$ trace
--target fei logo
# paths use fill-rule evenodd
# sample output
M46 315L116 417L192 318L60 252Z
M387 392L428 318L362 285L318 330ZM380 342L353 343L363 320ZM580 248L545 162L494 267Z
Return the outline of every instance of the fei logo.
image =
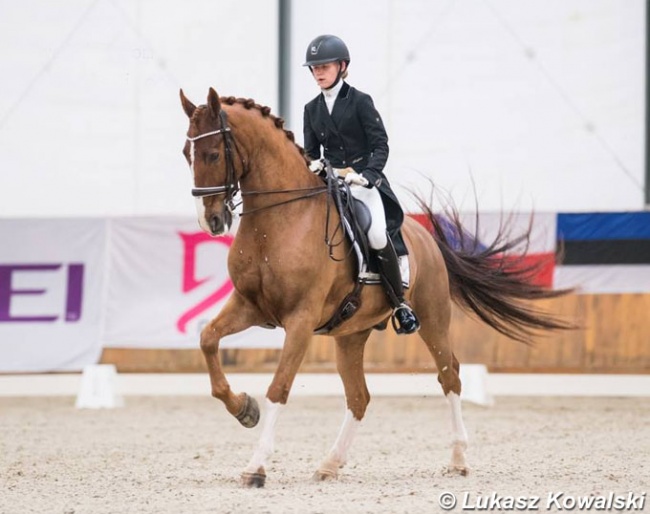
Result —
M203 232L189 233L178 232L184 247L183 268L183 280L182 289L184 294L190 293L208 281L211 277L197 278L196 274L197 262L197 248L204 244L220 244L230 248L234 239L231 235L213 237ZM210 308L227 297L234 288L231 280L227 278L219 287L202 300L190 308L179 317L176 324L177 328L180 333L186 334L188 323Z
M35 296L40 297L48 293L48 288L28 288L15 286L13 279L27 278L32 280L41 275L43 282L54 278L50 274L54 273L59 274L66 273L66 289L62 299L65 304L63 308L64 320L69 323L78 322L81 318L83 295L84 265L77 263L66 264L60 263L44 263L40 264L0 264L0 322L54 322L61 316L56 313L21 315L15 313L15 307L18 302L23 309L29 305L29 301L16 301L12 310L12 298L18 300L24 296L32 297L32 303L36 304ZM57 291L49 295L57 294Z

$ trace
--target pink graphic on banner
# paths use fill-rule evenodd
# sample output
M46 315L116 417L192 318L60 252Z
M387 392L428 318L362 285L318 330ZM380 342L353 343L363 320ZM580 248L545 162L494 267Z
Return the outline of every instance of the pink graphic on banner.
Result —
M187 293L195 289L208 281L210 277L200 278L196 278L196 251L198 246L204 243L218 243L230 247L232 244L234 237L229 235L213 237L203 232L189 233L178 233L183 241L184 249L183 272L183 292ZM187 326L189 322L197 317L202 313L227 297L232 291L234 287L231 280L227 279L217 290L181 315L177 322L177 328L181 333L185 334L187 330Z

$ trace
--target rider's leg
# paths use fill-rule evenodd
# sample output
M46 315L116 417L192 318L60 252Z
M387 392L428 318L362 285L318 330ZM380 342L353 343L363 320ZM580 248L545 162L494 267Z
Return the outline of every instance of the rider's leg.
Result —
M383 277L388 297L393 308L393 322L395 330L398 334L405 333L407 334L416 332L420 327L419 321L410 307L405 301L401 273L398 258L392 243L389 239L385 248L376 251L382 277Z
M380 192L375 188L367 188L360 186L351 186L351 191L354 197L364 202L370 211L372 219L368 234L369 245L377 254L383 284L393 311L393 323L397 333L412 333L418 330L420 326L415 314L405 301L401 273L398 258L392 243L387 237L385 212Z

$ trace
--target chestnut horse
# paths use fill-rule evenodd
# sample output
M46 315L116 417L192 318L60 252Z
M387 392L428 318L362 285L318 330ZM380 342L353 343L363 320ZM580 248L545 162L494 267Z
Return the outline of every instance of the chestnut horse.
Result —
M341 260L331 258L332 245L325 244L338 219L321 178L311 173L301 148L295 144L292 133L283 129L283 121L252 100L220 97L211 87L205 105L196 106L180 92L182 106L190 121L184 152L193 174L200 226L215 237L230 230L235 193L241 192L243 215L228 257L228 268L235 290L221 311L201 332L200 346L209 370L212 394L246 427L256 426L260 416L257 402L245 393L234 394L223 372L218 354L220 339L252 326L281 327L286 333L280 360L266 395L265 414L258 446L242 474L243 485L262 487L266 477L265 468L273 451L276 421L289 396L295 378L315 329L327 323L354 286L356 265L345 243L333 249ZM481 320L514 339L525 341L537 330L567 328L562 322L521 302L558 296L563 293L531 285L531 267L506 267L502 256L523 240L507 240L501 233L490 248L479 250L476 241L455 246L442 231L437 217L422 203L435 229L431 232L408 217L402 231L409 251L410 283L405 296L419 316L421 327L419 334L434 359L440 384L450 406L453 434L450 470L463 475L469 471L466 462L467 435L461 413L459 363L453 353L449 335L452 300L476 314ZM347 407L338 437L314 474L315 479L335 478L348 457L349 449L370 400L363 369L364 346L373 328L390 318L391 311L382 287L369 285L362 290L360 307L355 315L329 332L335 341L337 369L344 385ZM464 233L456 215L451 222L461 240Z

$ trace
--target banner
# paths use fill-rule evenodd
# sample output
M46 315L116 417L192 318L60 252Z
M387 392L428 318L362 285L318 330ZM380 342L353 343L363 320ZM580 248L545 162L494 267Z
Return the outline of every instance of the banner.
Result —
M508 259L515 265L527 267L531 266L537 268L537 275L530 278L538 285L551 288L554 282L554 275L556 263L555 254L556 215L552 213L516 213L506 214L491 212L475 214L463 214L462 219L464 224L472 233L476 233L480 242L485 247L494 243L498 234L502 234L501 245L506 241L520 241L508 254ZM522 237L529 232L529 238Z
M102 308L102 285L104 270L105 220L66 219L56 220L37 219L33 220L21 219L17 220L0 220L0 372L74 371L97 362L102 350L99 331Z
M452 221L444 216L437 218L453 247L470 251L482 251L494 244L496 240L500 236L496 246L502 246L504 242L516 240L521 241L506 255L506 262L510 261L515 265L537 268L538 274L532 278L536 284L547 287L552 287L555 267L555 253L556 215L552 213L518 213L506 214L494 212L463 213L459 217L465 231L462 244ZM424 214L409 215L432 231L431 224ZM522 237L530 231L529 238Z
M563 266L557 268L555 288L576 287L578 293L646 293L650 291L650 212L627 212L625 213L558 213L557 232L557 244L564 252Z
M154 217L148 218L123 218L110 221L109 263L105 322L103 332L104 346L124 348L198 348L202 328L218 314L233 290L227 267L228 252L233 240L233 234L214 238L200 230L195 219ZM225 348L281 348L284 338L284 330L253 328L224 338L220 347Z
M234 236L211 237L199 229L195 218L149 217L145 218L89 219L28 219L0 220L0 372L75 371L99 360L102 347L125 348L198 348L202 328L219 313L234 289L227 268L228 255ZM650 212L626 213L534 214L528 248L521 246L513 251L512 258L516 263L517 253L526 250L528 262L544 264L535 280L540 284L556 288L576 287L578 293L650 293ZM518 213L504 218L498 213L480 213L477 228L475 215L463 213L462 220L471 240L477 233L479 250L491 245L504 224L510 227L508 240L527 232L531 219L530 214ZM281 348L285 331L255 328L223 338L221 348ZM554 257L558 248L564 252L564 262L556 263ZM447 222L442 222L443 229L453 232ZM415 219L426 224L424 217L415 215Z

